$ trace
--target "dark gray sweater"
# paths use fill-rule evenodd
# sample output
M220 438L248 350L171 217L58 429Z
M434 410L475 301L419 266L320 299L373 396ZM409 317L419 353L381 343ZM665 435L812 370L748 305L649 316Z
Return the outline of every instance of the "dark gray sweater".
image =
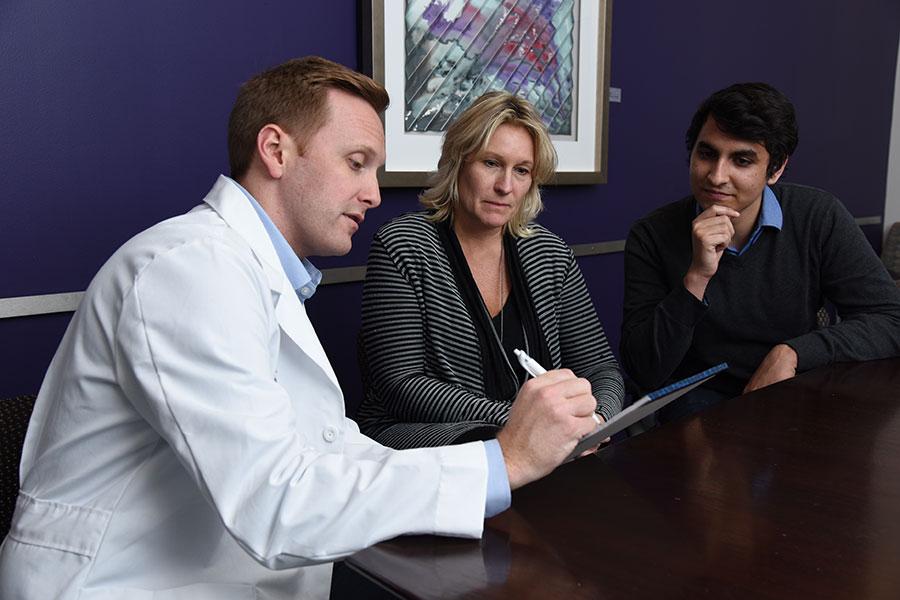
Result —
M783 229L764 228L758 240L739 257L726 253L706 290L707 307L684 288L682 281L692 259L691 224L696 215L696 204L692 195L658 209L634 223L625 247L625 301L620 352L625 371L645 391L698 372L724 361L730 364L728 372L711 380L706 386L729 395L739 395L766 354L778 343L788 343L799 355L798 372L838 361L866 360L900 355L900 292L849 213L831 193L795 184L776 184L771 186L783 210ZM824 328L817 328L816 314L826 298L835 305L841 322Z

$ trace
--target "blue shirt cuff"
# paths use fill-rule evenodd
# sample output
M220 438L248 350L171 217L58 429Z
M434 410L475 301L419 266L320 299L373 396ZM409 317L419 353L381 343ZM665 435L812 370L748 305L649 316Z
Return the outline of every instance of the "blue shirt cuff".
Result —
M488 466L487 491L485 503L485 518L492 517L507 509L511 504L511 495L505 463L499 443L495 438L484 442Z

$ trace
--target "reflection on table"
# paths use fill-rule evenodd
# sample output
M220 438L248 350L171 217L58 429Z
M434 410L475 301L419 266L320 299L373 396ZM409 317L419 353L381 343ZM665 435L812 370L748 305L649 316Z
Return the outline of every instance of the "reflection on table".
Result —
M513 508L487 521L482 541L422 536L397 538L356 554L347 563L383 585L409 598L695 598L900 598L900 359L828 366L715 406L696 416L668 424L561 467L550 476L513 493Z

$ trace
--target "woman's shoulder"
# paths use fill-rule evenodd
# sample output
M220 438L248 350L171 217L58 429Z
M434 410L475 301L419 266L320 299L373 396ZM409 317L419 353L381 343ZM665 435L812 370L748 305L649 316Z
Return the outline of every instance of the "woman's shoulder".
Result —
M517 245L520 251L524 253L539 252L550 252L568 256L572 251L563 239L542 225L533 222L530 227L531 236L517 238Z
M404 262L411 261L415 263L427 262L443 252L436 224L427 219L428 211L414 211L397 216L384 223L375 234L373 246L379 245L397 261Z
M428 211L422 210L408 212L392 218L380 226L376 234L377 237L386 240L414 235L432 237L437 237L436 225L427 218Z

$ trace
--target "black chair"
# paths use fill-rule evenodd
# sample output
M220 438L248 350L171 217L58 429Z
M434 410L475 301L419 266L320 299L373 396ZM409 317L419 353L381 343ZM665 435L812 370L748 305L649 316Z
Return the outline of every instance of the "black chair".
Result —
M6 537L9 530L19 488L19 466L25 435L36 397L35 395L30 395L0 400L0 540Z
M823 305L823 306L818 309L817 314L817 327L820 329L827 327L831 324L831 318L827 307Z

